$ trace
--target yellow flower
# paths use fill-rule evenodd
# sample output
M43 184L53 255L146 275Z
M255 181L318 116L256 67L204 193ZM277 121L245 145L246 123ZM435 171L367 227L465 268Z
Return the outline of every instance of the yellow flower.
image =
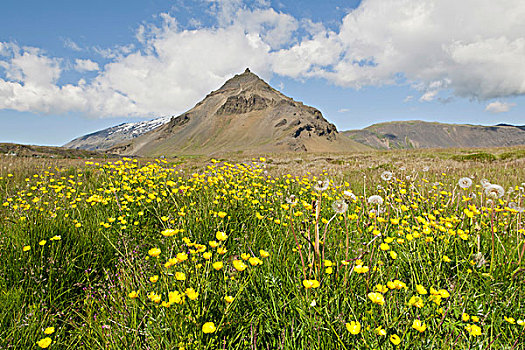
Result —
M172 291L168 293L168 298L170 303L181 304L183 303L183 295L182 295L177 291Z
M506 321L511 324L515 324L515 319L511 317L508 317L504 316L505 321Z
M225 212L219 211L217 214L221 219L225 217L226 217L227 213Z
M161 251L159 248L151 248L148 252L149 255L153 257L156 257L160 255Z
M240 260L234 260L233 263L234 268L238 271L243 271L248 267Z
M192 300L196 300L198 297L199 293L197 292L192 288L187 288L185 292L189 299Z
M424 332L425 331L427 327L425 323L420 321L421 320L414 320L412 327L413 328L420 332Z
M482 334L481 329L480 327L474 324L470 325L470 324L465 327L465 328L470 335L476 337L476 336L480 336Z
M363 274L369 271L369 268L367 266L357 265L356 267L355 265L354 271L359 274Z
M159 303L161 300L161 296L155 293L156 292L152 292L148 294L148 300L149 298L152 302Z
M449 292L447 290L443 289L442 289L438 291L439 295L443 298L449 298L450 296Z
M444 255L442 259L444 262L448 262L447 263L452 261L448 256Z
M159 277L158 275L153 275L155 276L151 276L149 279L151 283L155 283L157 282Z
M55 332L55 328L53 327L47 327L44 331L45 334L48 335L53 334Z
M361 330L361 326L359 322L357 321L351 321L350 323L346 323L346 328L350 333L355 335L359 334Z
M372 293L368 293L368 297L372 302L380 305L384 305L385 303L384 297L383 294L375 292L370 292Z
M61 240L61 236L60 235L56 235L50 238L51 241L56 241Z
M30 250L32 248L28 245L23 247L23 251L26 252Z
M385 293L389 290L388 289L385 285L377 284L375 287L375 291L381 293Z
M416 289L419 294L424 295L428 293L426 289L427 288L425 288L421 285L416 285Z
M389 338L390 341L395 345L399 345L401 341L400 337L398 335L394 334L392 334Z
M331 274L333 273L333 269L332 267L328 267L325 269L325 273L327 274Z
M243 260L248 260L250 258L250 254L244 253L243 254L242 252L241 257Z
M375 328L374 332L379 335L384 336L387 334L386 330L384 329L380 326L376 327L378 328Z
M214 241L209 241L209 244L211 248L216 248L218 246L218 242Z
M472 323L473 322L479 322L479 317L477 316L471 316Z
M270 254L266 251L264 250L260 250L259 252L261 257L264 258L270 257L269 256Z
M207 252L203 253L203 258L207 260L208 260L212 257L212 253L210 252Z
M228 237L226 233L221 231L218 231L216 234L216 239L220 241L225 241L227 238Z
M129 293L128 296L129 298L133 299L138 297L138 293L137 291L133 291Z
M249 257L249 261L250 265L254 266L258 265L262 265L263 263L259 258L255 257L251 257L250 259Z
M176 256L177 260L180 262L186 261L188 259L188 255L185 253L178 253Z
M209 333L214 333L216 330L216 328L213 322L207 322L202 326L202 330L203 332L208 334Z
M44 246L47 242L46 240L41 240L39 243L40 246Z
M175 275L176 279L180 281L186 280L186 277L185 273L181 272L176 272Z
M223 262L219 261L214 263L213 262L212 267L216 270L221 270L223 267Z
M40 348L47 348L52 343L52 339L49 337L47 337L40 340L36 343Z
M303 286L307 289L313 288L317 288L321 285L320 284L317 280L303 280Z
M177 232L173 229L166 229L162 231L161 230L161 234L166 237L170 237L176 234Z
M423 306L423 301L420 297L412 296L410 300L409 301L409 305L414 306L418 308L422 308Z
M381 243L380 245L380 249L383 251L388 251L390 248L389 244L385 243Z
M225 295L224 300L228 303L232 303L234 301L234 297L232 296L228 296L230 295L226 296Z
M392 259L395 260L397 259L398 255L395 251L391 251L389 252Z
M227 251L227 249L223 247L219 247L218 249L217 247L217 253L222 255L226 253Z

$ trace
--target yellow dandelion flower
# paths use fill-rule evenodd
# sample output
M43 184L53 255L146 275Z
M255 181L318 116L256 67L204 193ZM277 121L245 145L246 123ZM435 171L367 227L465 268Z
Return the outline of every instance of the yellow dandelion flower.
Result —
M307 289L313 288L317 288L321 285L320 284L317 280L303 280L303 286Z
M45 327L44 333L47 335L53 334L55 332L55 328L53 327L47 327L46 329Z
M220 241L225 241L227 238L228 237L226 233L221 231L218 231L216 234L216 239Z
M186 277L185 273L181 272L176 272L175 275L176 279L180 281L186 280Z
M149 255L153 257L156 257L160 255L161 254L161 250L158 248L151 248L148 252Z
M390 342L395 345L399 345L401 341L400 337L396 334L392 334L389 338Z
M425 331L427 327L425 323L420 321L421 320L414 320L413 325L412 323L412 328L422 333L423 332Z
M261 257L264 258L270 257L269 256L270 254L266 251L264 250L260 250L259 252Z
M128 296L129 298L133 299L137 298L139 293L137 291L133 291L129 293Z
M248 267L240 260L234 260L233 263L234 268L238 271L243 271Z
M383 294L375 292L370 292L372 293L368 293L368 297L372 302L376 304L383 305L385 304L385 300Z
M51 346L52 340L50 337L46 337L36 342L37 345L41 348L48 348L50 344Z
M213 333L216 331L216 328L213 322L206 322L202 327L203 334L204 333L208 333L206 334Z
M219 269L220 271L223 267L223 262L219 261L218 262L214 262L212 265L213 268L218 271Z
M149 277L150 282L152 283L156 283L158 281L159 277L158 275L154 275L154 276Z
M226 296L225 295L224 300L228 303L232 303L234 301L234 297L232 296L228 296L230 295Z
M25 252L26 252L30 250L31 248L28 244L27 246L25 246L21 249Z
M350 323L346 323L346 329L352 334L356 335L360 333L361 329L361 324L357 321L351 321Z

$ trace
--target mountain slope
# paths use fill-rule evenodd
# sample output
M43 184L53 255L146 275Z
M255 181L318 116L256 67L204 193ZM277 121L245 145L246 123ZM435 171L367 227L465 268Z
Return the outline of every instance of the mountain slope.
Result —
M378 149L434 148L465 147L497 147L521 145L525 144L525 128L521 126L503 125L491 126L448 124L418 121L401 121L375 124L362 130L351 130L343 132L344 135L357 142Z
M161 117L151 120L132 123L125 123L76 138L68 143L64 145L64 147L74 149L82 149L96 151L105 151L112 147L125 141L130 140L139 136L169 122L172 117Z
M170 122L121 145L111 148L110 152L126 155L136 155L151 156L187 154L209 154L235 152L279 152L298 151L321 152L339 152L368 149L364 146L338 134L336 127L324 119L321 112L283 95L247 69L244 73L235 76L229 80L219 89L210 93L192 109L176 118L172 118Z

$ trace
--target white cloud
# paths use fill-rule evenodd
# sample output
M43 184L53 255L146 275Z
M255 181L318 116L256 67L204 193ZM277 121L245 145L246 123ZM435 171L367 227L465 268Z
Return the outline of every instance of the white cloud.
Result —
M404 100L402 101L406 103L407 102L409 102L413 100L414 98L414 96L413 95L410 95L406 96Z
M433 100L434 100L439 91L437 90L432 90L425 92L419 99L419 101L424 102L429 102Z
M509 103L497 101L490 103L486 106L485 111L496 114L500 113L507 112L513 107L517 104L513 103Z
M64 44L64 46L78 52L82 51L82 49L79 45L69 38L67 38L63 40Z
M350 111L350 109L346 108L341 108L343 109L339 109L338 112L339 113L346 113Z
M248 67L267 80L274 74L300 79L323 78L338 85L356 88L369 85L407 84L421 94L420 101L433 101L445 89L449 95L483 100L525 94L525 2L518 0L495 1L487 0L363 0L359 6L344 17L338 28L329 30L323 24L297 18L270 8L268 2L260 1L249 6L241 0L208 0L210 13L217 16L217 24L208 27L191 25L191 30L182 28L175 18L165 13L159 14L162 24L145 23L137 28L136 42L111 48L93 48L108 62L102 67L87 58L77 60L75 66L78 71L98 71L94 79L83 78L76 84L56 84L64 69L61 58L53 58L37 48L20 48L12 43L0 43L0 107L48 113L78 111L97 116L175 114L189 108L211 90L220 86L226 79ZM64 44L73 49L81 49L73 41L66 39Z
M80 72L95 71L99 70L99 64L95 62L88 59L76 59L75 62L75 69Z

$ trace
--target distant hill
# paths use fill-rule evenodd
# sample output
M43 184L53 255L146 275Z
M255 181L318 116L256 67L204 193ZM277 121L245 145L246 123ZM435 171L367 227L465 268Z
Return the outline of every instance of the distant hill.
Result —
M118 144L130 140L139 136L169 122L172 117L162 117L151 120L132 123L125 123L105 129L79 137L71 141L64 145L65 148L92 150L93 151L105 151Z
M494 126L466 125L462 124L447 124L434 122L414 121L400 121L375 124L364 129L344 131L343 134L356 142L378 149L436 148L467 147L499 147L525 145L525 126L516 126L505 124L501 124Z
M339 134L335 126L327 121L319 110L296 101L280 93L247 69L244 73L235 76L226 82L217 90L210 93L192 109L172 119L167 123L129 141L111 148L110 152L125 155L156 156L170 156L184 154L189 155L248 152L340 152L370 149Z
M0 143L0 155L18 157L52 158L101 158L106 157L109 155L87 150L68 149L63 147L53 147L45 146L27 145L8 143Z

